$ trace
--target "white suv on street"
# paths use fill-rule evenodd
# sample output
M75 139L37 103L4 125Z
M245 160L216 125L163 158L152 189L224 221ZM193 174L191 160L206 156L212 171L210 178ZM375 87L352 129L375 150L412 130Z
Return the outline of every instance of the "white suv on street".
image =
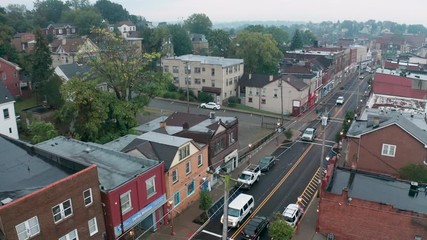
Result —
M208 108L206 109L218 110L220 109L220 105L214 102L209 102L207 103L202 103L201 102L200 107L205 109Z
M342 105L344 102L344 97L343 96L339 96L336 101L337 106L338 105Z
M297 204L289 204L283 212L282 214L284 217L287 224L293 227L295 227L298 223L302 216L304 212L303 208Z

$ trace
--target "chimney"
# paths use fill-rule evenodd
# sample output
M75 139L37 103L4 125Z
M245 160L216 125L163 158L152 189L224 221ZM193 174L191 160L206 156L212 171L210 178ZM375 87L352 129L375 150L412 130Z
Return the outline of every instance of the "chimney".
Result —
M188 130L189 128L189 123L188 122L184 122L182 126L184 130Z
M251 80L252 75L250 72L248 77L250 81L250 78Z
M375 128L379 127L379 117L374 117L373 120L373 128Z
M161 121L160 124L160 128L165 128L166 126L166 122L165 121Z
M66 38L62 38L62 45L66 45Z
M209 119L215 119L215 112L210 112L209 115Z
M270 75L269 77L269 81L273 81L273 75Z

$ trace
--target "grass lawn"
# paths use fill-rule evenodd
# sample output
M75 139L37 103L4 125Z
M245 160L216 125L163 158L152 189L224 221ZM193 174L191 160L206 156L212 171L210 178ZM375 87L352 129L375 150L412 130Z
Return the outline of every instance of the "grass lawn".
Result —
M15 113L19 115L22 110L28 108L33 107L38 105L36 99L37 98L33 95L31 98L21 99L16 100L15 105Z
M235 108L234 106L233 108L234 108L246 111L259 113L263 114L274 115L280 117L280 114L278 114L266 111L261 110L254 108L241 104L236 104Z

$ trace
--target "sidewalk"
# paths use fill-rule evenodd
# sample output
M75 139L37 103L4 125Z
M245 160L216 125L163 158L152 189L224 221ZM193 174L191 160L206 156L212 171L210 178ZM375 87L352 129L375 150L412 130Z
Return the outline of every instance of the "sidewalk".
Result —
M173 229L171 224L163 226L158 230L150 235L147 239L178 240L190 239L197 231L202 226L193 222L203 211L199 209L198 204L193 204L186 209L173 219ZM269 155L275 151L286 138L282 132L274 138L272 138L253 152L250 158L244 159L235 170L231 172L232 178L237 178L241 171L250 163L257 163L259 159L266 155ZM320 234L315 234L315 225L317 217L317 203L313 202L309 211L301 222L301 229L294 239L297 240L308 240L312 239L315 240L326 239L324 238L314 238ZM211 193L213 201L214 202L223 196L223 187L221 182L213 186ZM296 120L309 122L317 118L315 111L310 111L303 117L295 118L292 122ZM291 128L293 132L293 140L297 139L301 133L298 130Z

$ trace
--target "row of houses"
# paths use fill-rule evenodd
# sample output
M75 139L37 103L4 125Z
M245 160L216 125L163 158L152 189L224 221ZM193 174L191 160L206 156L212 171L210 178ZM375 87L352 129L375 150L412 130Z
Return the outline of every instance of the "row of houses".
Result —
M140 135L127 135L103 145L89 142L84 142L65 137L57 137L38 144L32 145L4 135L0 135L0 154L2 154L2 169L8 170L0 175L0 239L128 239L141 236L149 231L154 231L166 224L178 213L197 201L201 190L208 190L217 182L217 178L208 172L230 171L238 166L238 120L234 117L219 117L212 113L208 115L187 114L178 112L166 117L161 117L136 128Z
M339 162L332 159L322 185L322 189L319 200L319 210L317 230L323 234L333 233L337 239L423 239L427 237L427 184L422 182L415 182L401 179L401 169L412 164L415 169L427 164L427 78L425 74L421 74L419 68L409 66L414 64L400 64L391 62L383 64L390 69L382 68L377 69L373 76L372 87L372 92L364 108L351 125L343 141L343 148Z

